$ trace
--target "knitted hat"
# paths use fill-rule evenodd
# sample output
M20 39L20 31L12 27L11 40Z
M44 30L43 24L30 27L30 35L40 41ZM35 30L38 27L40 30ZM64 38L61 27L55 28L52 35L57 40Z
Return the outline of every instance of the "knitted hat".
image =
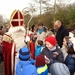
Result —
M61 63L55 63L51 65L50 68L51 75L70 75L69 69L68 68L65 64Z
M45 40L46 41L53 45L54 47L56 44L56 38L52 36L48 36Z
M24 47L20 49L19 52L19 59L23 61L25 61L29 59L30 57L30 53L28 49L29 48Z
M35 62L36 67L43 66L45 65L45 60L44 55L40 54L41 55L36 56L35 61L36 59L36 64Z

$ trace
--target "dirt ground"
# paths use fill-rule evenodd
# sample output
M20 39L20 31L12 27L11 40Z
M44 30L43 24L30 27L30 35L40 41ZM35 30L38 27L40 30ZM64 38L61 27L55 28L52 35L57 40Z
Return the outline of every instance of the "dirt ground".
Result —
M4 75L4 63L3 62L1 63L0 61L0 75Z

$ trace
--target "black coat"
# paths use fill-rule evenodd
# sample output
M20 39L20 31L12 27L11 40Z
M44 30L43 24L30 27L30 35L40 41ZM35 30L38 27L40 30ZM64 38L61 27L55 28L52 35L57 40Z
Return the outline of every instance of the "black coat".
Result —
M56 38L57 42L60 47L61 48L63 44L63 40L65 36L69 36L69 31L62 25L59 30L58 30L56 34Z

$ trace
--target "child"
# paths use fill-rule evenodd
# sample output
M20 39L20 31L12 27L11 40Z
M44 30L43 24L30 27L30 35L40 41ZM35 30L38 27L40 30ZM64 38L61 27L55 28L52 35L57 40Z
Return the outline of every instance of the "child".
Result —
M74 75L75 69L75 53L73 48L73 44L70 40L70 37L69 36L65 36L64 41L63 39L63 44L66 48L67 55L65 60L65 64L68 66L70 73L70 75Z
M48 68L50 69L50 65L56 62L64 62L63 55L63 54L60 50L56 45L56 38L52 36L48 36L45 40L46 47L42 50L42 54L45 55L45 63L48 64ZM50 72L50 71L49 70L49 72Z
M47 35L47 37L50 36L54 36L55 38L55 34L51 31L49 31Z
M37 42L36 46L37 44L35 52L35 57L39 55L39 53L40 55L43 48L43 41L41 40L37 40Z
M44 55L40 54L41 55L36 56L35 60L36 60L35 64L36 66L38 75L48 75L48 68L46 64L45 63L45 59Z
M55 63L51 65L50 69L51 75L70 75L69 69L68 68L65 64L61 63Z
M19 53L19 57L20 61L18 63L16 67L16 71L17 75L37 75L36 67L32 64L34 64L34 60L30 58L30 53L28 49L29 48L24 47L20 49Z

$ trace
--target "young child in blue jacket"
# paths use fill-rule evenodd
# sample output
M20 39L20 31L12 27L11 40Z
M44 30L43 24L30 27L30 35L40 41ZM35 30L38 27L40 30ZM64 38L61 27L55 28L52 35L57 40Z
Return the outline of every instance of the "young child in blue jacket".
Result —
M63 44L66 48L67 55L65 60L65 64L68 66L70 73L70 75L74 75L75 69L75 54L73 46L73 43L71 41L69 36L65 36L64 41L63 39Z
M29 48L24 47L20 49L19 52L19 57L20 61L18 63L16 67L16 74L19 75L38 75L37 72L36 67L34 65L35 61L34 60L30 58L30 53L28 49Z
M41 54L43 47L43 41L41 40L37 40L37 44L35 52L35 57L39 55L40 54Z

